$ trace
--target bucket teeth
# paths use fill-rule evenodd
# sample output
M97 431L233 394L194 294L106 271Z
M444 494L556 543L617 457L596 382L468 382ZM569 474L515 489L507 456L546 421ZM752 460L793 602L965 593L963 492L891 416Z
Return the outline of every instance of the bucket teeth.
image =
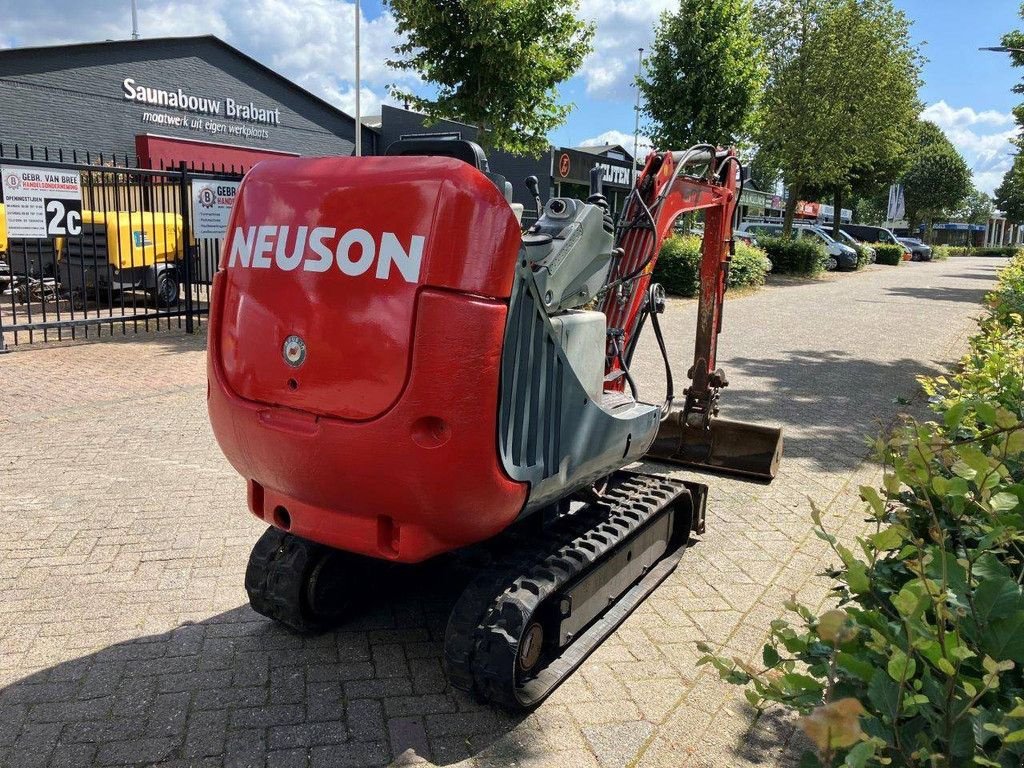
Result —
M782 429L778 428L714 418L707 428L686 425L683 411L674 411L661 424L658 434L646 456L651 459L685 466L700 470L769 482L776 476L783 449Z

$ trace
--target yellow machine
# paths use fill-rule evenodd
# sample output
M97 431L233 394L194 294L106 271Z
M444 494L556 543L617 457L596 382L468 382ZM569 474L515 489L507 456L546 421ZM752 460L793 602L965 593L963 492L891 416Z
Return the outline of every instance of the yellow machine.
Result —
M82 211L82 235L66 237L61 247L61 287L74 296L98 296L104 293L142 290L146 292L158 307L172 307L178 304L187 248L183 240L183 218L179 214L145 211Z

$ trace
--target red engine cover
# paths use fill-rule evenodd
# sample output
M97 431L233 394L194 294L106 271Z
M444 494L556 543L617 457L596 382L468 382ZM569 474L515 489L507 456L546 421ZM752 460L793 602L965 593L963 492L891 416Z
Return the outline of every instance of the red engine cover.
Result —
M449 158L387 157L294 159L262 162L247 175L237 195L214 291L209 347L210 415L216 436L229 461L249 480L251 511L272 523L331 546L386 558L414 561L494 535L514 520L526 498L526 487L505 475L496 448L498 377L508 300L521 237L509 204L487 178L466 163Z

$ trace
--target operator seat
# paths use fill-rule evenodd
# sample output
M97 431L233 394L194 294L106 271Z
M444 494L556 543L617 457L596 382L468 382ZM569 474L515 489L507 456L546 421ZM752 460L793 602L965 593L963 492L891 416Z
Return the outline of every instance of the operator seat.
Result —
M471 165L488 177L504 195L509 204L513 204L513 191L512 186L503 175L490 172L487 158L482 148L477 143L462 139L441 137L426 137L420 138L401 139L390 144L384 154L388 156L437 156L450 157L461 160Z

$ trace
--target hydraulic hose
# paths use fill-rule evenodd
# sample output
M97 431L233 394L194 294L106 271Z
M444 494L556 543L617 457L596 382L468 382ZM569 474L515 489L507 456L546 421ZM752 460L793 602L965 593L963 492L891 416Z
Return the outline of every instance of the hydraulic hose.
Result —
M662 409L662 421L669 415L674 398L674 384L671 365L659 320L657 307L659 299L658 292L660 286L653 284L648 289L647 303L653 329L664 363L666 379L666 397Z

